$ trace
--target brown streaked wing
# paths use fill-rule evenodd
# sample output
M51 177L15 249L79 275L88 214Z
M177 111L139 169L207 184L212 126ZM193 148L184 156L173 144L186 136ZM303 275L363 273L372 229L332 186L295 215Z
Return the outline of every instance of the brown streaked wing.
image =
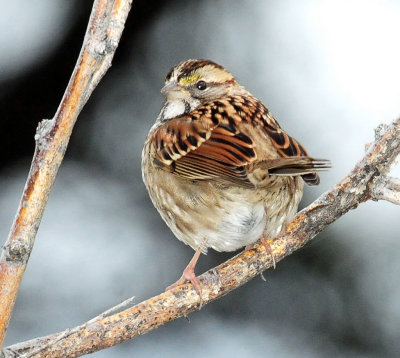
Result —
M229 98L227 101L240 116L242 121L249 123L255 126L262 126L267 136L270 138L273 145L283 157L302 156L308 156L306 151L296 140L285 133L266 107L256 98L252 96L245 97L241 96L235 96Z
M256 159L256 155L254 149L254 144L250 138L237 130L223 120L221 125L217 127L211 132L211 136L195 150L189 153L175 162L175 172L179 175L192 180L197 180L212 179L222 183L234 183L241 186L250 187L254 187L248 179L245 167Z
M262 124L264 129L266 133L270 138L273 145L283 157L308 157L308 154L306 150L299 142L282 130L280 126L265 106L261 104L262 105L258 107L262 113L259 119ZM309 185L319 185L319 175L315 172L302 175L303 180Z
M265 106L262 103L259 107L260 115L259 120L263 126L264 130L270 138L273 145L283 157L302 156L308 156L308 154L304 147L293 138L284 131L282 129L278 123Z
M154 163L167 167L174 173L190 180L201 180L212 179L224 183L234 183L245 186L252 186L247 177L245 166L255 160L254 142L247 136L239 131L234 120L228 116L223 103L219 101L215 101L203 106L187 115L170 120L155 129L151 140L155 143L156 155Z
M207 115L210 110L206 108L187 116L179 117L168 121L157 128L152 135L153 137L151 140L155 143L156 155L156 160L168 166L172 164L175 161L196 149L211 136L212 129L219 124L219 120L217 118L211 119L209 115Z
M227 164L214 159L205 157L200 155L196 155L192 152L176 161L174 171L177 175L190 180L212 180L224 184L231 184L233 183L239 186L254 188L253 184L248 180L246 171L244 166L238 167Z

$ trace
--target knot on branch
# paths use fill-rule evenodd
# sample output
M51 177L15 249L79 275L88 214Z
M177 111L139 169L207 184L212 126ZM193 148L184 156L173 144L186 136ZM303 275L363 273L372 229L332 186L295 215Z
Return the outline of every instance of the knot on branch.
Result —
M18 240L14 240L8 244L3 246L5 260L8 262L12 262L16 263L27 262L29 257L29 250L28 246L24 243Z
M114 53L118 45L118 39L113 38L113 37L108 34L106 34L100 39L94 40L91 47L90 45L88 48L90 53L96 60L97 61L103 61L106 56Z
M385 132L388 130L389 126L389 125L382 123L375 129L375 141L377 142L381 140Z
M51 131L54 127L55 123L54 119L43 119L38 125L35 136L34 137L36 144L37 148L40 150L44 150L48 149L48 142L49 144L51 138L50 137Z

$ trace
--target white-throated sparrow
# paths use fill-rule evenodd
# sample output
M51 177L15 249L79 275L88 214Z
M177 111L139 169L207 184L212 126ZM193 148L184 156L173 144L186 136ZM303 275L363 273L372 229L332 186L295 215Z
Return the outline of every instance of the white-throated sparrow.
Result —
M161 92L165 95L166 100L161 112L149 133L142 154L142 166L143 178L153 203L164 220L178 239L191 246L197 252L178 281L172 287L190 280L200 296L201 289L193 269L201 252L206 252L208 247L221 251L232 251L255 243L259 238L274 237L282 232L296 213L303 191L303 181L310 185L318 185L319 178L316 172L329 167L329 161L310 158L304 148L293 138L284 132L265 106L236 81L234 77L221 66L213 62L199 59L181 62L170 71Z

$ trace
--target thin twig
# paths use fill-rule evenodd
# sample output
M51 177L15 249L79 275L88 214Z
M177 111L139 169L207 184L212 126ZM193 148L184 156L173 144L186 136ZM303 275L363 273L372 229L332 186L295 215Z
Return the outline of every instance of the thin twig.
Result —
M40 222L46 205L51 188L67 147L72 130L78 115L100 80L109 68L122 32L123 27L131 5L132 0L95 0L83 46L73 73L60 105L53 119L49 120L44 120L39 124L35 138L36 147L29 174L15 219L6 242L5 242L0 260L0 346L2 345L23 274L26 268Z
M154 297L116 314L79 326L79 329L67 330L68 335L58 340L60 333L23 342L6 348L3 352L5 357L14 357L18 354L32 352L39 346L47 346L37 354L30 355L30 357L76 357L112 346L150 331L174 319L187 315L198 308L199 298L191 284L186 284ZM371 192L381 176L385 175L400 152L400 118L381 130L375 141L369 148L365 156L355 167L352 172L330 190L323 194L313 203L298 214L289 226L284 234L276 239L267 241L277 262L303 246L331 223L361 203L374 198ZM253 249L245 251L199 277L202 287L202 297L204 305L226 294L245 283L268 268L273 267L273 260L263 244L256 244ZM397 189L398 181L393 181Z

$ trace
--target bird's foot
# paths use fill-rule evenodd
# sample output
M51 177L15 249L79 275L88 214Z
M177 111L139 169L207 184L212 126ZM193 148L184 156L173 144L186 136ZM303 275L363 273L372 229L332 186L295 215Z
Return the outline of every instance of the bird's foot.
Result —
M184 270L181 277L174 283L166 288L166 292L180 285L182 285L189 281L193 286L193 287L201 299L201 287L198 279L194 271L194 267L190 267L189 264Z
M196 265L201 253L207 242L207 239L204 239L201 245L197 249L193 257L187 266L184 270L181 277L173 284L167 287L166 292L180 285L184 285L188 280L192 285L199 297L200 298L199 309L201 309L203 301L202 298L202 292L199 280L195 274L194 269Z
M272 259L273 267L275 270L276 266L276 262L275 257L273 253L272 249L268 241L263 237L261 237L260 240L261 244L262 243L266 250L268 252Z
M263 237L261 237L260 240L261 244L263 245L266 250L270 255L272 259L273 266L274 270L276 268L276 264L275 257L272 251L272 249L268 241L268 240ZM255 243L251 244L250 244L245 247L245 250L249 250L253 248L255 244ZM261 275L263 278L262 274Z

